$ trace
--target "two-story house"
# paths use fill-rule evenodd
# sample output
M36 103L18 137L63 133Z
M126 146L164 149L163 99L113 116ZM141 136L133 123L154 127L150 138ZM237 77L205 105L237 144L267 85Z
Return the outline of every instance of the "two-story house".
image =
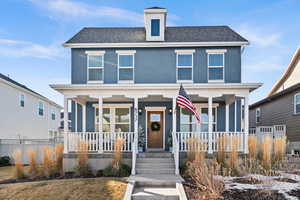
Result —
M90 151L102 153L112 151L115 137L120 136L125 139L124 152L134 150L137 140L134 135L143 130L146 138L145 151L167 151L170 147L181 152L187 151L186 139L193 137L197 137L209 144L206 150L209 154L217 151L217 138L225 134L238 136L239 140L239 151L247 153L248 119L248 111L249 93L262 85L258 83L242 83L241 74L241 62L242 46L250 44L247 40L227 26L184 26L172 27L166 26L167 10L163 8L153 7L144 10L144 27L108 28L84 28L64 44L64 47L71 49L71 84L50 85L51 87L64 95L64 107L67 108L69 100L72 100L72 133L66 133L65 144L65 154L76 150L76 138L85 139L90 145ZM201 123L197 123L194 116L189 112L176 106L176 99L181 83L185 89L201 115Z

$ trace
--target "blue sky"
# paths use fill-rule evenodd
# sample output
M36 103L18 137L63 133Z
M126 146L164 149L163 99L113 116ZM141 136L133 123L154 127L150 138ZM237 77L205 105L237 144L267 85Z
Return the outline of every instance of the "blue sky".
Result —
M100 27L127 26L143 26L143 9L152 6L160 6L168 9L168 25L228 25L250 41L250 45L246 47L242 57L243 82L262 82L264 86L251 94L251 104L265 96L272 86L282 75L296 49L300 44L300 23L296 20L300 18L300 0L276 0L272 1L250 0L236 0L212 1L208 0L194 1L167 0L163 1L103 0L0 0L0 72L12 78L62 105L63 97L48 86L53 83L70 83L70 50L63 48L61 44L77 32L83 27L90 26Z

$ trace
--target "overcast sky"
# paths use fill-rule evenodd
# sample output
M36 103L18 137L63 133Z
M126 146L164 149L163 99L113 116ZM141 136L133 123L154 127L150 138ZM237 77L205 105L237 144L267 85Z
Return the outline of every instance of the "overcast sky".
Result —
M0 0L0 72L10 77L62 105L63 97L49 87L49 84L58 83L70 83L70 49L62 48L62 43L71 37L83 27L102 27L143 26L143 9L148 7L157 6L168 8L167 24L173 26L192 25L196 26L211 25L228 25L250 41L250 45L245 47L242 57L242 66L243 82L261 82L265 85L251 94L250 102L252 103L266 96L275 82L280 78L300 42L300 22L300 0L276 0L272 1L252 0L231 0L217 1L205 0L197 1L167 0L163 1L98 0Z

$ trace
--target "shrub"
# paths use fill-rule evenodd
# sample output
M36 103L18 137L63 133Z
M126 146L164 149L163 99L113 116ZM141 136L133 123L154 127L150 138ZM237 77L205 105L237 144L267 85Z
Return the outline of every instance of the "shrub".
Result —
M264 169L270 169L271 167L271 160L272 144L272 140L269 136L265 136L260 148L262 158L261 156L261 159L262 165Z
M223 136L219 137L217 141L218 145L217 160L218 163L223 167L227 166L226 165L226 146L228 141L227 136Z
M117 138L117 139L114 145L114 159L112 165L113 168L117 170L119 170L120 166L121 166L122 154L121 150L122 150L124 143L124 139L120 138Z
M125 177L130 176L131 172L131 168L127 165L123 164L121 164L118 169L115 168L111 165L107 167L103 170L103 176L110 177Z
M82 176L86 176L90 174L91 174L91 172L89 168L88 161L88 143L87 145L84 141L80 141L78 145L79 145L78 150L79 148L78 159L78 165L75 170L77 175Z
M219 165L216 163L208 166L206 162L199 163L197 162L188 162L187 165L187 173L192 180L192 181L199 190L204 191L210 196L206 199L212 199L220 197L221 194L224 189L224 184L222 180L216 178L215 175L217 175L219 170Z
M37 161L36 150L32 149L29 149L27 153L29 158L29 175L32 177L37 177L39 173L38 165Z
M0 166L7 166L11 164L11 160L9 156L3 156L1 157L0 158Z
M56 171L60 173L62 176L63 172L63 152L64 146L61 144L59 144L55 146L55 155L56 159L55 163Z
M273 164L280 164L278 163L282 162L283 158L285 154L286 148L286 137L281 137L279 138L275 138L274 141L274 161L275 163Z
M44 176L48 177L52 176L55 172L55 171L54 154L53 149L49 147L44 147L43 150L43 172Z
M205 144L200 140L196 138L190 138L186 140L186 142L188 147L187 156L187 160L191 162L195 161L200 162L204 160L205 158L205 154L203 150L206 149L206 144Z
M15 165L14 170L14 177L18 179L22 179L25 178L24 167L23 168L22 157L22 153L20 149L18 149L14 151L13 156Z

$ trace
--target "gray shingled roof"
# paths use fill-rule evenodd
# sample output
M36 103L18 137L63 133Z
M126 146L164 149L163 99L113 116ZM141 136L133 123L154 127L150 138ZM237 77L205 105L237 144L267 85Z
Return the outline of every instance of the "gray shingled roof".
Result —
M165 35L165 42L249 42L237 33L227 26L183 26L181 27L167 27ZM65 44L80 43L139 43L146 42L146 36L144 27L134 27L130 28L84 28L69 40Z

